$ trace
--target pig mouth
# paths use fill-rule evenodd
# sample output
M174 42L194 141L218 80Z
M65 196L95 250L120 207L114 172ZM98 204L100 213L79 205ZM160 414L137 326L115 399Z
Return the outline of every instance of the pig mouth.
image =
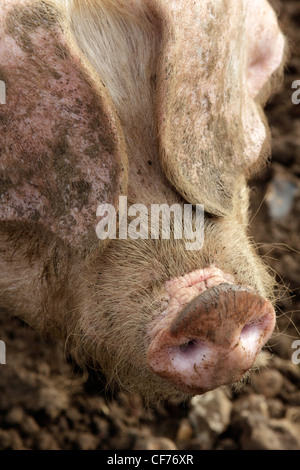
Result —
M148 365L153 373L166 380L182 392L192 395L201 394L221 386L239 381L253 365L261 349L272 334L275 324L275 312L270 302L256 293L253 289L235 283L234 277L212 266L166 282L165 287L169 299L168 306L150 332L150 343L147 353Z

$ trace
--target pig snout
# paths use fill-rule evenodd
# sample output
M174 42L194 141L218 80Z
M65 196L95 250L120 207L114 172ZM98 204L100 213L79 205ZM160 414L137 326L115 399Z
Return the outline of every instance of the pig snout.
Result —
M153 372L171 383L177 388L186 393L194 395L204 393L223 385L239 381L252 366L259 352L271 335L275 325L275 314L271 303L248 288L227 282L224 276L224 281L220 283L220 278L215 286L206 289L186 304L180 310L180 287L175 295L177 308L173 305L164 315L163 319L154 327L151 342L148 349L147 358L149 366ZM187 287L182 298L187 298ZM190 289L196 288L191 285Z

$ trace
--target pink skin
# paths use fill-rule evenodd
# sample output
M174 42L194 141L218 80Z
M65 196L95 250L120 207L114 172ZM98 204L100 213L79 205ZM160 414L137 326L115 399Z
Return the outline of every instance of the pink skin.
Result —
M262 347L271 335L275 325L275 315L272 304L247 288L234 284L234 278L215 267L211 267L195 271L184 276L166 282L165 287L169 300L167 309L163 312L162 317L152 328L150 334L151 340L147 355L149 365L152 371L171 382L177 388L187 393L194 394L204 393L219 386L240 380L253 364Z
M213 265L208 268L200 269L181 277L174 278L164 284L167 295L168 308L162 313L162 318L154 323L156 324L151 329L150 336L152 340L162 329L169 327L180 310L197 296L206 290L222 283L234 283L234 279L233 276L224 273Z

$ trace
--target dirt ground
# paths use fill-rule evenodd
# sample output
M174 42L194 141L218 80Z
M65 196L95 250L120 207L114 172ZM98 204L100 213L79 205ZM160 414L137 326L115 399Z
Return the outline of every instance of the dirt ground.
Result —
M278 327L265 351L266 367L252 373L250 382L238 393L222 389L195 398L188 404L180 406L162 405L152 413L143 409L139 397L127 397L119 393L111 403L94 380L80 383L64 359L63 353L57 346L42 338L20 321L11 318L4 312L0 312L0 339L5 341L7 349L7 365L0 366L0 449L104 449L119 450L126 449L181 450L212 449L251 449L287 450L300 449L300 367L292 362L292 343L300 338L300 147L300 106L292 103L292 83L300 78L300 1L274 1L284 28L289 35L292 53L287 70L283 92L273 99L267 110L273 135L273 160L269 169L256 181L252 183L252 234L261 255L276 272L279 283L284 286L278 305Z

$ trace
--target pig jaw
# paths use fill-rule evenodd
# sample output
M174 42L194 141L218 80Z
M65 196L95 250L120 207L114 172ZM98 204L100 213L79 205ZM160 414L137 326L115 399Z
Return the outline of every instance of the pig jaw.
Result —
M150 369L156 374L175 386L178 390L191 395L201 394L225 384L231 384L240 380L253 365L259 352L271 335L275 325L275 314L271 303L250 289L234 284L234 278L213 267L198 270L183 277L174 279L166 283L165 287L170 298L168 307L150 332L151 342L146 355Z

